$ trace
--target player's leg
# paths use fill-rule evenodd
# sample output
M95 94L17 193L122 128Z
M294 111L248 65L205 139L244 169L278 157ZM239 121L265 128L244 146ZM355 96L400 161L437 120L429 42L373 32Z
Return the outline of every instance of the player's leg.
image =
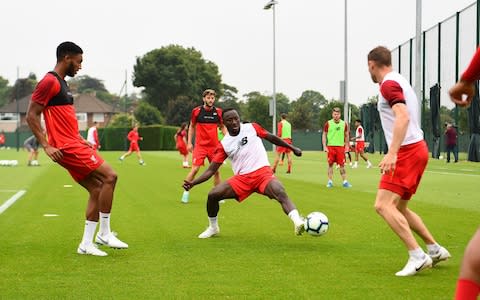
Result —
M372 166L372 165L364 151L364 149L362 149L362 151L360 153L361 156L367 164L367 168L371 168Z
M229 181L225 181L214 187L208 194L206 209L209 221L209 225L205 231L201 233L198 237L203 239L211 237L219 233L220 231L217 218L220 207L219 203L221 200L228 199L236 198L236 194L228 182Z
M287 169L287 173L290 174L292 170L293 159L292 158L292 153L291 151L287 151L286 153L287 159L287 165L288 163ZM285 155L285 153L282 154Z
M274 160L272 170L274 174L276 171L276 169L280 159L280 155L281 155L279 151L278 147L275 152L275 158Z
M476 300L480 293L480 227L469 242L465 250L464 256L462 262L459 277L457 283L455 299L458 300Z
M346 171L344 166L345 164L345 152L343 152L343 149L337 148L338 152L337 151L336 162L339 166L339 171L343 181L342 186L345 188L351 188L352 186L348 181Z
M399 195L391 191L384 189L379 189L376 196L375 207L376 212L383 218L398 237L402 240L409 252L409 259L404 269L396 273L397 276L408 276L416 274L418 271L432 266L432 259L427 255L424 252L419 246L410 228L407 220L403 214L397 209L399 201L403 201Z
M279 164L281 167L284 163L285 155L285 152L283 152L281 156L281 158Z
M141 155L141 152L139 148L137 148L136 152L135 150L136 154L136 155L140 165L144 165L145 164L143 159Z
M277 178L272 178L274 179L270 179L265 189L262 193L270 198L277 200L280 204L285 214L288 215L294 224L294 231L296 235L301 235L304 230L304 219L300 215L296 207L287 194L283 185Z
M110 223L110 216L115 188L117 179L117 175L108 163L104 162L100 166L87 176L85 180L91 180L95 179L101 183L99 192L98 193L98 204L100 224L99 231L96 237L95 241L100 244L106 245L113 248L128 248L128 244L121 241L111 232Z
M201 166L199 165L192 165L192 167L186 177L185 180L190 181L192 181L195 177L199 170ZM185 204L187 204L189 201L189 191L186 191L184 190L182 195L181 202Z
M331 147L328 147L327 145L328 149L327 156L327 161L328 165L327 172L328 181L327 182L327 188L329 188L333 187L333 166L336 160L336 154L333 149L335 148Z
M132 152L133 151L129 150L127 152L122 155L119 159L121 161L125 160L124 159L132 154Z
M456 144L455 144L453 150L453 151L455 162L458 162L459 158L458 160L458 154L459 156L458 151L459 153L458 149L458 145Z

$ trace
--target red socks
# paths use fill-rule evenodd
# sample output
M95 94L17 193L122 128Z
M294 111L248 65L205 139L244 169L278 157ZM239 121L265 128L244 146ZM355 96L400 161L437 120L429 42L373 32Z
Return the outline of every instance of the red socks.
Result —
M455 295L455 300L477 300L477 298L480 293L480 285L476 283L473 281L466 279L459 279L457 282L456 294Z

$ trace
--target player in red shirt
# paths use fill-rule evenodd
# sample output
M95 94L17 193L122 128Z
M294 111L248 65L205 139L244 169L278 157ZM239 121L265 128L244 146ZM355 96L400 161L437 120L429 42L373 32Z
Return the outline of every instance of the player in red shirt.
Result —
M141 156L140 149L138 143L139 140L143 140L143 137L140 136L138 132L138 125L135 125L133 129L128 133L127 138L130 142L130 146L128 151L122 155L119 159L122 163L124 159L132 154L132 152L136 152L137 157L140 165L145 165L145 163Z
M57 48L56 52L57 62L54 70L46 74L44 78L39 82L34 91L27 113L27 121L32 131L48 156L55 162L67 169L73 178L90 193L86 211L86 219L83 238L76 252L82 254L100 256L106 256L107 253L99 249L93 244L93 240L98 222L100 218L100 227L95 239L96 243L115 248L128 248L127 244L119 240L110 230L110 215L117 175L110 165L106 163L79 133L77 120L73 102L73 97L64 78L68 76L73 77L81 68L83 57L83 51L79 46L71 42L63 42ZM41 125L41 116L43 112L48 138L48 142L43 132Z
M213 89L208 89L203 92L203 105L196 107L192 110L191 119L188 133L187 148L189 152L193 151L192 156L192 168L186 178L187 182L193 180L195 176L198 172L200 167L204 165L205 158L207 158L209 162L211 162L216 148L219 142L218 135L218 128L222 129L222 134L226 134L222 119L222 109L214 107L216 93ZM181 201L185 204L189 202L189 193L187 189L183 193ZM218 185L220 182L220 176L219 172L216 172L214 178L214 185ZM193 146L192 141L195 134L195 147Z
M466 248L463 259L457 284L455 299L458 300L476 300L480 293L480 229L479 227ZM475 81L480 80L480 48L478 48L468 67L462 76L460 81L455 84L449 91L452 101L460 106L468 106L474 98L475 92Z
M180 128L177 131L174 136L174 139L176 143L176 147L179 152L183 157L183 162L182 164L183 168L190 168L188 161L188 155L189 153L187 149L187 142L186 138L187 134L187 123L182 123Z
M269 163L267 153L261 139L264 139L278 146L289 148L297 157L302 155L302 150L290 144L280 138L268 132L257 123L241 123L238 112L233 109L225 109L223 116L228 133L217 146L213 160L207 170L195 180L185 180L183 186L185 190L190 190L194 186L207 180L216 173L227 157L231 160L234 176L214 187L208 194L207 209L209 220L209 227L197 237L202 238L208 238L219 233L217 218L219 210L219 202L225 199L235 199L240 203L254 192L260 193L278 201L284 211L294 223L294 233L300 236L304 229L304 221L295 206L289 198L282 184L274 175Z

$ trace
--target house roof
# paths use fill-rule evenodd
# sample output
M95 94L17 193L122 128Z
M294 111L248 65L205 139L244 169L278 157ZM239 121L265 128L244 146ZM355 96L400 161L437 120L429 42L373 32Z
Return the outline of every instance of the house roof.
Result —
M97 98L91 94L82 94L74 96L74 105L76 112L93 113L111 113L115 112L114 107L108 104ZM22 98L18 101L19 112L23 114L27 112L28 106L32 95L29 95ZM17 103L18 102L14 101L0 108L0 113L17 113Z

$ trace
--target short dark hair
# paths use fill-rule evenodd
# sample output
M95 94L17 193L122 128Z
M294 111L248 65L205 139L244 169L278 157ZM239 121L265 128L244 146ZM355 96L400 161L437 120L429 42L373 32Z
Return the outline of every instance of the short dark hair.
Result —
M215 90L211 89L207 89L202 93L203 97L204 97L208 95L212 95L215 96L216 94Z
M359 119L356 119L355 122L357 122L361 124L363 122Z
M338 107L334 107L332 110L332 112L341 112L340 108Z
M57 62L61 60L67 55L72 55L83 54L83 51L79 46L72 42L66 41L67 42L63 42L57 47L56 52Z
M287 114L286 113L282 113L281 116L282 119L286 119L287 118Z
M236 109L234 108L227 108L223 110L222 113L222 119L226 113L230 111L236 111Z
M372 61L376 63L376 65L381 66L387 66L387 67L392 65L391 58L391 51L387 48L383 46L378 46L370 51L368 55L368 61Z

